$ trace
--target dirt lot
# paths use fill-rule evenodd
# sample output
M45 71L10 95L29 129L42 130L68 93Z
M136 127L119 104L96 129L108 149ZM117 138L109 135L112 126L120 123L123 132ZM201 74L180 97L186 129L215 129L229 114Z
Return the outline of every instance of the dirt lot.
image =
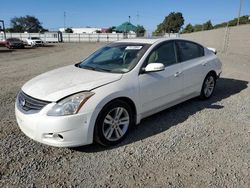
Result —
M133 130L125 141L116 147L106 149L96 145L87 146L74 149L49 147L31 140L20 131L15 120L14 105L16 95L22 85L34 76L52 69L77 62L103 44L92 44L83 43L79 44L61 44L43 48L11 51L0 48L0 135L1 142L0 151L0 187L65 187L82 185L81 187L192 187L250 187L250 91L249 87L250 75L250 55L246 56L234 54L219 55L223 63L223 76L218 82L214 97L206 102L198 99L193 99L184 103L143 120L140 125Z

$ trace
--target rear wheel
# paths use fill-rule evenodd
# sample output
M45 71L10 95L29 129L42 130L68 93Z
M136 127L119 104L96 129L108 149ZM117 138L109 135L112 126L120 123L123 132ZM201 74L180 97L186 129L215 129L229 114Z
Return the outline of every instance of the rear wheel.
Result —
M202 88L200 95L201 98L204 99L209 99L213 94L215 88L216 82L216 78L213 74L209 73L204 80Z
M95 126L95 141L102 145L107 146L115 145L119 143L125 138L128 133L130 128L133 121L132 111L130 106L126 103L122 101L118 100L117 100L106 105L102 110L98 116Z

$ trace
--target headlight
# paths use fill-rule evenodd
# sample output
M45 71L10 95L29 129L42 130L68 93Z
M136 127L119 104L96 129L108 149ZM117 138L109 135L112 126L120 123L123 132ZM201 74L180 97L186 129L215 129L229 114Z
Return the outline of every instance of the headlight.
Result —
M78 112L80 109L89 98L95 94L92 92L83 92L81 93L75 94L64 99L60 101L52 107L52 109L46 114L49 116L59 116L72 115L78 113Z

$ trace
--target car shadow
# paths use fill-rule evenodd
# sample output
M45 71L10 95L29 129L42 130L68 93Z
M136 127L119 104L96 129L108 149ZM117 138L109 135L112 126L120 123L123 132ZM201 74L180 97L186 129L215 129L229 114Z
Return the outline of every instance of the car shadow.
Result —
M57 46L52 43L47 43L42 46L39 47L48 47L46 48L53 47Z
M0 48L0 53L9 53L14 51L16 50L5 48Z
M111 147L104 147L94 143L94 144L86 146L77 147L75 148L71 148L72 150L77 151L89 153L90 152L99 152L104 150L108 150L120 147L138 141L143 140L154 135L167 131L170 127L175 126L183 122L188 119L188 117L196 113L197 112L207 108L212 109L220 109L225 107L219 104L214 104L231 96L239 93L243 90L247 88L248 81L239 80L228 78L220 78L217 83L215 91L213 96L208 100L201 100L198 98L191 99L187 101L156 114L146 118L142 120L140 124L132 129L127 137L123 142L118 145Z

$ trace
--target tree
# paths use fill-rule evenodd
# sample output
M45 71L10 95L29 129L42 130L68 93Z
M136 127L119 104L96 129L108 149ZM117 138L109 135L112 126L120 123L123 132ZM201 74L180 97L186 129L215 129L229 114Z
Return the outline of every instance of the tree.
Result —
M231 21L221 23L214 26L215 29L224 27L229 26L236 26L238 21L238 18L234 18L236 19L230 20ZM240 24L250 24L250 20L248 15L247 15L240 17Z
M10 22L11 28L12 31L15 32L26 32L24 31L31 32L43 32L45 30L42 26L42 24L36 17L27 15L23 17L16 17L12 18Z
M173 32L174 33L178 33L183 25L184 25L184 19L182 13L178 12L177 13L173 12L172 12L167 16L166 16L163 22L157 26L155 33L169 33Z
M194 27L190 24L188 24L184 29L182 32L183 33L189 33L194 32Z
M65 33L73 33L73 30L70 28L66 28L65 31Z
M250 16L249 15L245 15L245 16L240 17L240 24L250 24Z
M203 24L203 30L209 30L213 29L213 26L211 20L208 21Z
M136 33L137 37L143 37L144 36L146 31L144 27L141 25L137 25Z
M214 29L221 28L229 26L229 27L236 26L237 26L238 18L233 18L235 19L229 20L230 21L220 23L213 26L211 20L208 21L202 24L197 24L193 26L193 32L196 32L204 30L209 30ZM250 24L250 17L249 15L245 15L240 17L240 24ZM192 30L191 25L192 27L191 23L190 25L188 24L184 30L183 29L182 33L187 33ZM158 28L160 28L159 25ZM157 29L156 31L158 31Z
M202 31L203 25L199 24L195 24L197 25L194 25L194 32Z
M153 33L154 36L160 36L165 34L163 23L159 23L161 24L157 25L157 28Z
M223 23L218 24L214 26L214 29L225 27L226 27L228 23L227 22L223 22Z

